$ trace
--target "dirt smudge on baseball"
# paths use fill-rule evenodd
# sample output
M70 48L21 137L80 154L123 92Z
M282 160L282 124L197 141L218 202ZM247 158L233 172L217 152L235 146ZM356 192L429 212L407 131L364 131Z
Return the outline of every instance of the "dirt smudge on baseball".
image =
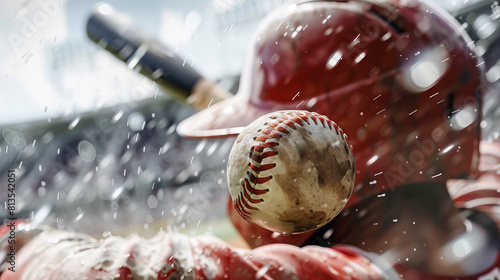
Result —
M274 179L282 181L279 184L285 194L289 194L290 201L294 201L294 197L300 197L300 190L293 181L293 177L299 177L301 174L313 172L312 170L307 170L306 166L312 166L315 170L318 186L321 188L338 184L348 171L353 169L354 163L349 159L349 155L345 150L340 141L333 142L322 142L314 141L310 134L306 132L299 132L305 128L299 128L295 133L301 133L300 141L295 139L293 144L286 136L279 140L285 144L274 149L279 152L281 147L285 147L294 146L298 154L284 152L280 154L282 162L291 162L298 161L304 163L295 165L287 164L285 174L289 174L289 176L278 176ZM313 143L319 144L313 152L309 152L314 145ZM345 197L349 194L343 192L340 196ZM332 162L331 157L337 159Z
M283 208L288 209L278 216L281 221L292 223L296 229L306 230L315 228L328 217L324 211L314 211L314 204L306 199L306 195L302 192L307 192L307 188L298 186L305 183L309 187L312 192L317 193L313 188L331 188L336 191L338 200L347 198L352 190L350 187L346 187L345 180L341 180L352 170L354 164L341 141L330 142L326 141L324 142L318 141L304 128L298 128L294 133L299 133L301 138L294 138L292 143L287 136L280 139L283 144L274 149L279 152L281 163L300 162L304 164L284 164L276 163L284 170L274 177L286 198L288 207ZM287 152L280 153L280 147L295 147ZM331 207L336 207L336 201L331 201ZM332 161L332 157L336 159ZM296 151L295 153L289 151Z
M280 216L280 220L286 223L291 223L294 227L294 231L299 232L305 231L317 228L319 224L320 224L328 217L324 211L312 211L314 210L306 211L299 210L296 208L291 208L285 211ZM289 218L291 217L297 217L295 218Z

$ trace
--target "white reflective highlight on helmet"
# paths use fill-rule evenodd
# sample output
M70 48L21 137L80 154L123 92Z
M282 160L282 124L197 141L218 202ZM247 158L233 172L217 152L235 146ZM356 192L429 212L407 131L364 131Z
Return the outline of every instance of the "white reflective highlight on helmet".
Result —
M335 67L342 58L342 52L339 50L336 51L336 52L332 54L327 62L326 67L326 69L330 70L331 69Z
M460 130L465 128L472 124L477 118L477 110L475 105L473 105L469 104L461 109L450 117L450 126L452 130Z
M409 74L411 84L415 86L417 89L424 90L429 88L435 84L442 75L443 73L436 64L435 62L431 61L420 61L413 65L410 69L410 76Z

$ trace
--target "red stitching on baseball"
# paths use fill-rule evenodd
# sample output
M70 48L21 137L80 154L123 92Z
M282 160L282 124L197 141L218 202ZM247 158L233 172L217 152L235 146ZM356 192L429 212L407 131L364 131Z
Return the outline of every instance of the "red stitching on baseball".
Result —
M263 152L262 155L262 159L273 156L277 155L279 153L276 151L265 151L267 152Z
M314 116L310 116L310 117L313 121L316 125L317 124L316 117L317 116L312 115Z
M243 200L241 200L244 207L245 207L251 210L258 210L258 209L254 207L249 204L248 203L247 201ZM247 213L249 213L248 211Z
M270 164L265 164L260 166L260 171L265 171L275 167L277 165L274 163Z
M267 189L263 190L252 188L247 178L245 181L245 185L246 189L250 195L252 194L261 195L267 192Z
M287 129L284 127L279 126L275 128L277 129L276 130L282 133L288 134L289 133Z
M278 146L278 143L276 142L267 142L263 144L263 147L266 148L271 147Z
M237 200L234 204L234 206L237 211L244 219L248 219L248 218L250 214L248 211L244 210L244 208L242 204L242 200L244 203L245 201L240 199L241 195L241 192ZM250 207L249 209L251 209ZM255 210L257 210L256 208Z
M267 182L272 179L272 176L264 177L255 177L254 175L250 175L251 179L250 182L256 185L258 184L262 184Z
M253 197L267 193L270 189L259 189L255 186L264 184L272 179L273 176L259 177L261 171L265 171L270 170L276 166L276 163L265 164L261 164L263 159L277 155L277 151L263 151L267 148L279 146L278 142L283 135L289 133L289 129L297 130L297 126L302 127L309 123L309 119L313 121L315 125L319 125L320 122L323 127L333 130L338 134L340 129L340 134L347 143L347 137L335 122L326 118L326 117L313 112L301 111L286 112L270 121L263 124L265 127L256 131L260 134L252 139L258 143L252 146L249 155L252 162L247 165L251 168L247 173L247 177L244 181L243 185L244 191L239 194L234 204L236 209L244 219L248 219L250 214L247 210L257 210L259 209L249 204L258 204L264 200Z
M250 189L250 190L247 188L245 188L245 191L243 193L244 197L251 203L255 204L261 202L261 200L259 199L255 199L251 198L251 196L253 193L252 189L254 189L246 183L245 185L248 185Z
M295 124L294 122L289 120L286 120L282 123L285 125L295 130L296 128L295 129Z

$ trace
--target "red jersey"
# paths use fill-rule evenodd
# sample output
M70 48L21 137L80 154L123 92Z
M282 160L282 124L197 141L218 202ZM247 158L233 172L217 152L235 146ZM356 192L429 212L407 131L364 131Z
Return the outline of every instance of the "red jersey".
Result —
M463 276L458 276L435 275L402 266L394 268L407 280L419 280L423 279L432 280L500 280L500 245L498 241L500 236L500 143L482 143L480 147L479 179L474 181L468 180L450 180L448 183L448 189L458 208L462 208L464 213L468 212L469 218L495 234L497 239L491 245L491 250L496 250L496 258L488 268L478 273L473 273Z

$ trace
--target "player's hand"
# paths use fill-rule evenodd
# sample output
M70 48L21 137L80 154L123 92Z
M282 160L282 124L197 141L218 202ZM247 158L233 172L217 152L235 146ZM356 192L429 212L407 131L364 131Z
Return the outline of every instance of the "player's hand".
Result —
M190 237L183 235L162 232L150 239L144 239L134 235L126 238L112 236L99 241L87 235L67 231L49 230L41 233L26 245L18 252L15 272L7 270L1 275L0 280L27 279L121 279L125 280L138 279L210 279L214 280L225 279L320 279L382 279L379 271L364 257L348 249L335 249L312 246L301 248L292 245L278 244L271 245L252 250L234 248L217 238L209 236Z

